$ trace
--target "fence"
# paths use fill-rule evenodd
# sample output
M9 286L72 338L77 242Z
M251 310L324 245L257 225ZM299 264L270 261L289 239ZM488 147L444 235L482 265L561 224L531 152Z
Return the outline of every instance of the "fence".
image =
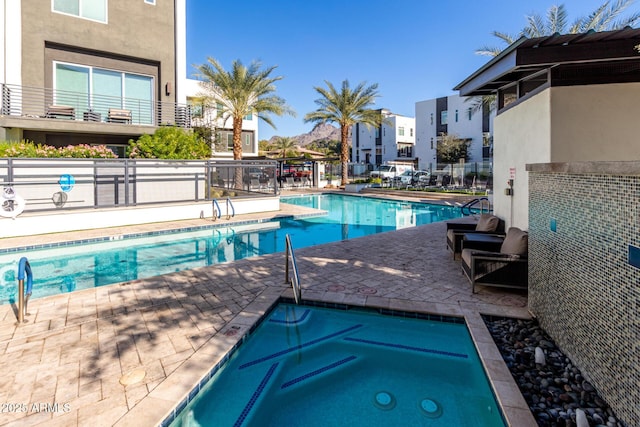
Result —
M5 188L2 196L2 216L11 216L13 193L24 201L23 212L30 212L65 209L109 208L156 204L205 201L221 197L252 197L278 194L275 161L194 161L111 159L35 159L9 158L0 160L0 182Z

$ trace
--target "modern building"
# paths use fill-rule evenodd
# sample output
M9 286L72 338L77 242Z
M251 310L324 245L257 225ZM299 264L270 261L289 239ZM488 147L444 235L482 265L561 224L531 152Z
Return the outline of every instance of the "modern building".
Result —
M640 179L640 145L638 141L637 119L640 113L640 29L626 28L614 31L558 35L529 39L521 38L454 88L464 96L496 95L498 112L494 124L494 174L496 185L494 196L494 212L505 220L507 227L514 226L529 230L528 279L528 307L540 323L626 425L640 425L640 353L638 329L640 322L640 247L638 214Z
M0 140L28 139L38 143L56 146L84 143L108 145L121 156L129 139L145 133L153 133L157 127L165 125L190 126L190 114L182 84L186 77L186 0L159 1L155 0L0 0L0 19L4 30L0 35L0 80L1 89Z
M224 117L223 103L203 99L203 89L198 80L190 79L185 79L183 86L185 90L187 103L192 113L192 126L206 128L211 130L212 146L212 159L229 160L233 159L233 125L231 117ZM257 157L259 152L258 141L258 116L253 113L243 118L242 131L242 147L243 157Z
M474 97L464 97L455 95L416 102L415 107L416 140L415 148L419 169L432 169L441 160L437 158L437 148L443 134L458 138L469 143L467 162L490 162L492 154L492 124L495 113L488 108L476 108Z
M385 109L380 109L379 112L385 120L379 127L370 127L358 122L351 128L352 142L352 148L351 161L357 163L363 163L374 167L391 161L404 162L416 162L415 147L415 118L395 114Z

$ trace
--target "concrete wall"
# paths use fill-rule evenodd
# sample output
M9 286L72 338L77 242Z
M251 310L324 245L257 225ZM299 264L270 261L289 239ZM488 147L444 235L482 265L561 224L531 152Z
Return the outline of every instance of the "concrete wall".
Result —
M551 102L552 124L551 131L552 141L551 162L588 161L596 161L600 160L615 161L633 160L640 159L640 144L638 144L638 99L640 99L640 83L630 83L626 84L616 84L562 87L553 88Z
M118 209L112 209L94 210L86 212L48 212L41 214L21 215L14 219L8 218L0 218L0 238L32 235L90 229L97 227L110 227L189 219L196 219L203 215L205 219L211 221L213 216L212 202L204 202L155 207L134 207ZM276 211L280 209L279 197L266 197L262 198L238 199L232 200L236 215L260 212ZM222 200L220 205L223 219L227 214L227 206Z
M415 155L418 157L418 169L428 169L430 164L436 164L436 151L437 143L436 120L435 116L436 112L436 99L432 99L415 103L416 137Z
M541 163L550 162L551 117L550 100L551 92L549 89L496 116L494 124L494 213L505 220L507 228L513 226L526 230L529 224L528 213L529 206L528 195L528 175L524 166L528 163ZM515 172L513 196L505 196L504 191L513 172Z
M630 426L640 426L640 309L640 257L632 254L640 249L640 161L529 165L530 212L529 217L529 307L544 328L578 367L624 422Z

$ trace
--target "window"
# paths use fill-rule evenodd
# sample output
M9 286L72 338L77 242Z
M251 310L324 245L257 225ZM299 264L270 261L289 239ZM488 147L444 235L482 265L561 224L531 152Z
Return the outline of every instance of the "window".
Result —
M413 134L413 128L410 128L410 137L411 137L415 136Z
M433 151L434 148L434 141L432 137L430 140L430 146Z
M444 125L448 123L448 112L449 111L445 110L441 112L441 124Z
M144 0L144 2L148 4L155 5L156 3L156 1L154 0Z
M433 125L434 123L434 116L432 112L430 115L430 124Z
M471 120L472 118L473 112L473 108L469 107L467 110L468 118L468 120Z
M380 137L380 133L379 128L376 128L375 131L375 138L379 138Z
M54 12L76 16L82 18L105 23L107 22L107 0L52 0L52 9Z
M218 102L216 104L217 118L222 118L223 116L224 110L224 106L222 103Z
M243 120L252 120L253 118L252 113L251 113L247 114L247 115L243 117Z
M400 136L404 136L404 127L399 127L398 130L398 135Z
M195 118L203 118L203 106L202 102L199 98L187 97L187 104L191 106L192 117Z
M75 64L61 63L54 62L55 103L61 105L67 105L76 109L76 117L81 119L84 112L92 111L99 114L103 121L107 119L109 109L126 109L132 112L132 123L145 124L153 124L153 77L112 70L103 69Z
M458 122L459 117L459 113L458 110L455 110L455 122Z

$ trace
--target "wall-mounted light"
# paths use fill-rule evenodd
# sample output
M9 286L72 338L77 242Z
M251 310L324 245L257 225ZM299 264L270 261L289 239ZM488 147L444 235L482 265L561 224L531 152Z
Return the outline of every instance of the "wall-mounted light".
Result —
M171 82L167 82L165 85L165 92L166 96L170 96L172 92L172 84Z

